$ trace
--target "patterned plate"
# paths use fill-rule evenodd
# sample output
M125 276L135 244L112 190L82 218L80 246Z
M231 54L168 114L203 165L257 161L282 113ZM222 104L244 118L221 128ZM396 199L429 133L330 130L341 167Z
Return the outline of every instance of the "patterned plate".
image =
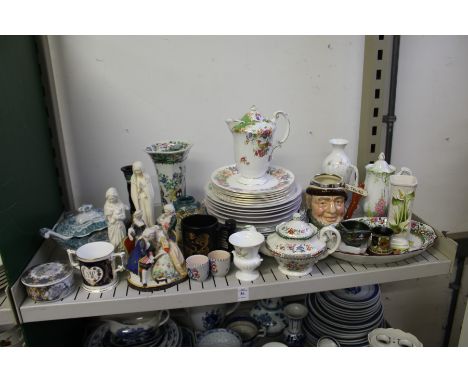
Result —
M382 255L378 256L372 255L357 255L336 251L330 256L353 263L364 264L383 264L397 262L416 256L423 252L434 244L437 236L433 228L423 223L413 220L411 221L410 242L410 251L399 255ZM387 222L387 217L360 217L362 218L349 219L364 222L372 228L378 226L386 226Z
M205 189L206 194L209 199L219 204L229 206L237 206L248 209L252 208L263 209L269 207L273 207L289 203L301 197L302 191L301 187L295 184L293 186L285 195L278 199L272 199L261 197L254 199L246 199L239 197L232 197L215 190L213 185L210 182Z
M261 194L272 194L276 192L281 192L288 189L294 182L295 177L293 173L286 169L281 167L275 166L270 167L265 178L265 183L258 185L251 185L243 184L236 166L234 165L228 165L220 168L214 171L211 176L211 181L215 187L236 194L238 193L256 195Z

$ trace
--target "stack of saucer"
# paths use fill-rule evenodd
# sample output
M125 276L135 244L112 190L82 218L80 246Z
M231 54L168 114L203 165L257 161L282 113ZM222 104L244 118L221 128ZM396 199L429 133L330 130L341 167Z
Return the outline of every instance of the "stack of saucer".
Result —
M369 286L356 287L318 293L308 295L307 300L307 305L309 310L309 314L304 321L304 328L308 342L312 345L316 344L319 338L324 337L331 337L337 340L341 346L368 346L368 333L377 328L383 327L384 323L383 307L381 303L380 293L380 289L378 285L367 285Z
M213 172L210 181L206 187L205 205L208 213L218 218L221 223L228 219L235 219L240 227L247 225L254 225L258 231L267 234L275 231L275 226L290 219L293 214L299 211L302 201L302 191L300 186L295 182L295 178L292 172L279 166L271 166L264 177L257 179L246 179L240 175L235 165L231 165L220 168Z

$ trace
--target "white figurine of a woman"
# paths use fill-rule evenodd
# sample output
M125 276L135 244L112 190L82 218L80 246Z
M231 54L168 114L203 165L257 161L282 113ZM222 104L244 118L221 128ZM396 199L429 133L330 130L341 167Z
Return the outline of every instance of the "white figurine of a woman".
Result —
M152 184L149 175L144 172L142 162L137 161L132 164L133 175L131 177L131 197L136 209L142 211L143 215L143 219L147 227L151 227L155 225L155 221L153 208L154 192Z
M126 217L125 210L128 209L119 198L117 190L113 187L112 187L107 190L105 195L106 201L104 207L104 213L108 227L108 236L109 240L114 246L116 250L119 248L122 242L126 235L126 228L124 222Z

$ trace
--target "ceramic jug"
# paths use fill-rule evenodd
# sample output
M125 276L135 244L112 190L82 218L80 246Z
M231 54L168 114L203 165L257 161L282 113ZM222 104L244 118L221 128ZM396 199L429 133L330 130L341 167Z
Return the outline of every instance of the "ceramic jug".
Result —
M261 183L267 172L271 161L273 151L286 141L290 132L290 124L288 116L285 112L279 111L275 112L271 119L264 117L257 111L255 106L252 106L249 112L244 115L240 120L234 120L230 119L226 120L227 125L233 136L234 140L234 152L237 169L246 184L256 184L253 179L257 179ZM284 118L287 123L285 132L283 136L280 140L274 140L277 120L280 116Z
M374 217L382 217L387 216L390 199L390 176L396 173L396 168L386 162L384 153L380 153L378 159L375 163L366 165L365 189L367 190L368 194L364 200L363 207L365 216ZM398 174L405 174L412 175L412 171L408 168L402 167Z

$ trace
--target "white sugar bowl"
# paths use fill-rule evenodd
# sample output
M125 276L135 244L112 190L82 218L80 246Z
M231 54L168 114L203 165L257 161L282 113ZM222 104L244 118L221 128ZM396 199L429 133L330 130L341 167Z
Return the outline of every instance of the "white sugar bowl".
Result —
M301 221L300 214L296 213L291 221L282 223L276 226L276 232L267 236L265 254L275 257L279 265L279 270L284 274L290 276L304 276L311 272L314 264L320 260L326 257L337 249L341 241L340 233L332 226L323 227L320 231L312 224Z

